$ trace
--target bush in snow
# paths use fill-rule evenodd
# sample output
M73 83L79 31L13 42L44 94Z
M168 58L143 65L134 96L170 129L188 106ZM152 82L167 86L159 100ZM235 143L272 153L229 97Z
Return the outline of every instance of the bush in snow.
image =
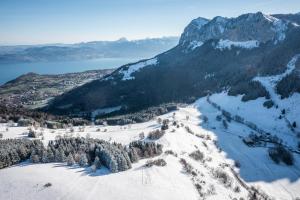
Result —
M222 120L222 116L221 115L217 115L216 118L217 121L221 121Z
M297 126L296 122L294 121L292 125L295 129Z
M156 156L161 154L162 152L162 145L153 143L153 142L136 141L129 143L129 149L127 150L130 158L131 159L133 163L134 161L132 160L136 160L136 158L140 159L144 158L148 158Z
M28 133L28 137L33 138L37 138L38 136L38 135L34 130L30 129Z
M228 128L228 124L227 124L226 120L222 120L223 127L226 129Z
M195 134L191 129L189 126L185 126L186 131L191 134L194 135Z
M145 165L147 167L151 167L155 165L156 166L166 166L167 164L165 160L163 159L158 159L156 160L148 160Z
M50 183L46 183L43 187L45 188L50 187L53 185Z
M197 161L203 161L204 157L204 155L201 151L197 150L189 154L190 157Z
M177 157L177 153L176 153L171 150L166 150L164 153L167 155L172 155L176 157Z
M196 176L197 175L194 171L193 167L188 163L187 162L185 159L181 158L180 160L180 164L181 163L183 167L186 172L187 173L191 175Z
M200 118L202 119L203 123L207 123L208 121L208 117L204 115L201 115Z
M240 162L235 160L234 162L234 166L238 168L242 167L241 166Z
M0 139L3 138L3 133L0 133Z
M279 145L273 148L269 148L268 153L270 157L274 162L278 164L281 161L288 165L293 165L294 161L294 159L293 155L289 150L285 149L282 145Z
M162 119L160 118L158 118L157 121L158 124L161 124L162 123Z
M235 186L237 187L234 187L233 191L234 189L234 192L239 193L241 190L239 186Z
M139 135L139 139L142 140L146 137L145 136L144 132L141 132Z
M158 130L151 131L148 135L148 139L152 140L156 140L161 138L165 133L165 131L163 130L156 129Z
M263 106L269 109L269 108L273 107L274 103L272 100L267 100L269 101L265 101L263 104Z
M231 113L228 112L224 110L222 110L222 115L225 117L228 122L230 122L232 118Z
M168 123L169 125L169 120L168 119L164 119L162 122L161 130L163 131L168 129L169 128Z
M232 183L232 179L228 174L228 173L223 170L218 168L219 169L213 170L213 176L217 179L226 187L231 187Z

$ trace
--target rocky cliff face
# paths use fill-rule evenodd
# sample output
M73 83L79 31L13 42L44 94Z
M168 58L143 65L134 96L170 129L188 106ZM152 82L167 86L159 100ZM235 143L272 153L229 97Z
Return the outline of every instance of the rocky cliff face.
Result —
M179 44L184 47L189 47L194 46L193 44L203 43L211 39L220 39L240 42L245 41L255 40L261 43L265 43L269 41L279 42L285 39L286 31L293 26L298 26L284 19L278 18L258 12L259 13L250 13L242 15L236 18L226 18L218 16L209 21L205 19L201 18L196 19L191 22L184 31L180 39Z

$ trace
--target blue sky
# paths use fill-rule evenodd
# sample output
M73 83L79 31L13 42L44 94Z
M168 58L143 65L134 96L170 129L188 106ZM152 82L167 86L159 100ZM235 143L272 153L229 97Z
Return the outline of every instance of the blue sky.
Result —
M237 16L243 13L261 11L265 13L291 13L300 12L300 0L196 0L0 0L0 44L28 44L51 43L69 43L85 41L102 40L113 40L123 37L130 39L137 39L151 37L171 36L180 35L184 28L192 19L200 16L210 18L220 15L230 17Z

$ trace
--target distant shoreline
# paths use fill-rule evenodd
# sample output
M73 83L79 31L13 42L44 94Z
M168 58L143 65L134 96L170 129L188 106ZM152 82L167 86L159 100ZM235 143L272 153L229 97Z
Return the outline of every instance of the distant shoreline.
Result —
M85 71L108 69L112 69L117 68L123 65L128 63L133 62L140 60L140 58L99 58L101 59L96 59L73 61L63 61L47 62L49 61L43 62L30 62L14 63L10 63L6 64L0 63L0 75L1 73L0 82L0 86L25 74L31 73L35 73L41 75L54 75L72 73L87 72Z

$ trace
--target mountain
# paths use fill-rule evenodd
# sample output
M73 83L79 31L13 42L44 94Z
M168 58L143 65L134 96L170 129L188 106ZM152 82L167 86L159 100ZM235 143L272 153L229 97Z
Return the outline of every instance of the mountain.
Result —
M31 46L27 45L11 46L4 46L0 47L0 63L15 62L26 62L49 61L59 61L78 60L98 58L132 57L145 57L145 58L153 56L161 52L163 52L175 46L178 41L178 37L162 37L164 38L159 38L136 40L129 41L125 38L122 38L116 41L98 41L82 43L70 44L37 45Z
M259 12L246 14L233 18L216 17L210 20L199 18L192 21L185 29L177 46L150 59L128 64L121 67L101 80L96 80L75 89L56 98L46 110L57 113L63 113L92 112L97 109L113 108L118 107L122 113L130 112L169 102L191 102L198 98L211 93L226 91L231 95L243 94L243 101L251 100L261 97L269 98L268 92L259 82L252 80L258 76L264 76L280 74L285 71L288 62L296 55L300 53L300 26L294 21L288 20L281 14L279 18ZM281 94L285 97L300 89L290 86L288 94ZM300 82L298 75L293 75L294 71L291 75L296 83ZM298 19L299 15L295 14L293 18ZM299 60L295 65L299 69Z
M54 113L79 115L85 117L89 114L94 123L85 120L22 109L6 109L0 102L0 130L0 199L25 199L35 200L70 199L75 200L99 198L99 194L107 200L156 200L165 199L180 200L187 199L226 200L241 199L250 200L299 199L300 195L300 105L300 28L296 20L299 15L267 15L259 12L244 15L234 18L217 17L210 20L202 18L195 19L186 27L176 47L154 57L125 65L102 77L57 96L45 110ZM28 74L8 83L6 90L20 92L20 99L27 97L21 92L52 91L51 79L34 74ZM56 83L54 88L59 87L61 82L69 78L67 74L52 78ZM87 79L78 75L68 75L78 81ZM122 119L122 123L116 122L118 118ZM176 104L182 102L190 104Z

